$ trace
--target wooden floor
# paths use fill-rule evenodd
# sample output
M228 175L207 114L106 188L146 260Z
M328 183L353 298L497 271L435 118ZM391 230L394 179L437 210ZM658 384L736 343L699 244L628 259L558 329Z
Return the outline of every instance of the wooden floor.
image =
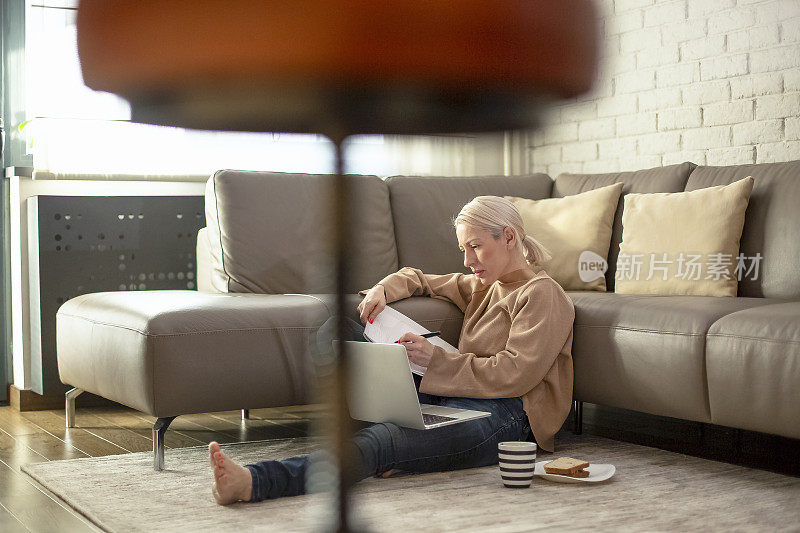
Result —
M49 532L98 531L94 526L20 471L20 466L26 463L147 451L152 452L152 428L155 418L124 407L87 408L79 406L76 412L76 427L66 430L63 410L20 412L7 406L0 408L0 532L18 531ZM793 475L800 475L800 441L705 424L682 421L584 403L584 432L620 440ZM166 447L173 448L204 445L213 440L223 443L303 436L311 434L313 417L319 416L321 406L297 406L281 408L250 410L251 419L243 423L240 411L179 416L171 425L166 435ZM572 414L561 431L572 430Z
M66 532L99 531L92 524L66 506L20 470L20 466L27 463L85 457L91 457L147 451L152 451L152 428L155 418L124 407L80 408L76 410L76 427L66 430L64 410L20 412L8 406L0 407L0 531L7 533L19 531L44 532ZM250 420L242 424L240 411L181 416L175 419L166 434L166 448L174 448L203 445L212 440L222 443L307 436L311 429L311 420L318 408L313 405L281 408L250 410Z

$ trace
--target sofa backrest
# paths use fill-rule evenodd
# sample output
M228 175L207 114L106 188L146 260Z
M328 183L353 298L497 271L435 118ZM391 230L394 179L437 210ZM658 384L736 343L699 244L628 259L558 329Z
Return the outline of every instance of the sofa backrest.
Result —
M223 170L217 172L208 180L206 190L206 214L211 262L212 284L217 291L243 293L335 293L334 246L333 236L334 218L331 203L333 199L333 176ZM350 176L353 194L347 207L358 238L351 257L354 264L346 291L352 293L369 287L398 268L388 189L384 181L375 176Z
M624 206L624 197L628 193L680 192L684 190L690 174L696 165L685 161L685 163L637 171L599 174L560 174L555 180L551 197L562 197L572 195L607 186L619 182L624 183L622 194L615 213L608 261L609 265L605 275L607 291L614 291L616 264L619 253L619 245L622 239L622 214Z
M748 274L744 273L738 284L738 296L796 299L800 298L800 237L800 160L790 162L717 167L707 166L697 167L690 176L685 190L692 190L719 185L726 185L748 176L753 176L754 184L746 212L739 253L745 257L745 267L749 268L757 254L761 254L757 276L753 270Z
M464 205L478 195L509 195L534 199L549 198L552 186L552 179L543 173L523 176L449 177L429 177L395 176L386 180L389 190L400 267L409 266L419 268L427 273L438 274L469 271L463 266L463 254L459 251L452 220Z

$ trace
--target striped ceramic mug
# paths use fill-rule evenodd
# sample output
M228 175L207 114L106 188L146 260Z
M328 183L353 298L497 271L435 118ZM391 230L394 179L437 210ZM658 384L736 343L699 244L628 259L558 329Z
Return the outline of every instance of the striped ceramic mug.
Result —
M534 473L537 445L536 443L525 441L509 441L498 443L499 467L504 486L511 488L526 488L530 486Z

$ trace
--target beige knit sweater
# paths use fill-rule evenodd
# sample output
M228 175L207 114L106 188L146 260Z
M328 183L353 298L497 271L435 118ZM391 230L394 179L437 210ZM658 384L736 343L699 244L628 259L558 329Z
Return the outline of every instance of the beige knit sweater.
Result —
M536 441L542 449L554 453L554 435L560 429L571 408L573 384L573 365L571 353L573 338L574 307L571 300L559 285L543 271L535 272L527 267L506 274L489 286L485 286L472 274L429 275L415 268L405 267L378 282L385 290L388 303L412 296L426 296L448 300L458 306L465 315L458 345L459 353L448 353L436 345L429 365L420 385L420 392L436 395L454 397L489 398L521 397Z

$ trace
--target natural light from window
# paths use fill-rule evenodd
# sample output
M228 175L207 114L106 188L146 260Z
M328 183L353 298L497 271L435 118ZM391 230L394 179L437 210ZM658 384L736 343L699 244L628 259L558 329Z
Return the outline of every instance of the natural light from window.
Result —
M110 175L114 174L156 176L210 174L219 169L235 169L317 173L333 173L333 145L321 135L220 132L199 131L130 123L130 106L125 100L112 94L93 91L83 84L77 50L76 12L78 0L45 0L29 4L26 13L27 122L20 125L27 141L27 151L32 155L34 170L62 175ZM463 175L472 173L474 166L473 140L469 137L398 137L373 135L352 138L346 148L346 172L385 176L397 174L433 175Z

